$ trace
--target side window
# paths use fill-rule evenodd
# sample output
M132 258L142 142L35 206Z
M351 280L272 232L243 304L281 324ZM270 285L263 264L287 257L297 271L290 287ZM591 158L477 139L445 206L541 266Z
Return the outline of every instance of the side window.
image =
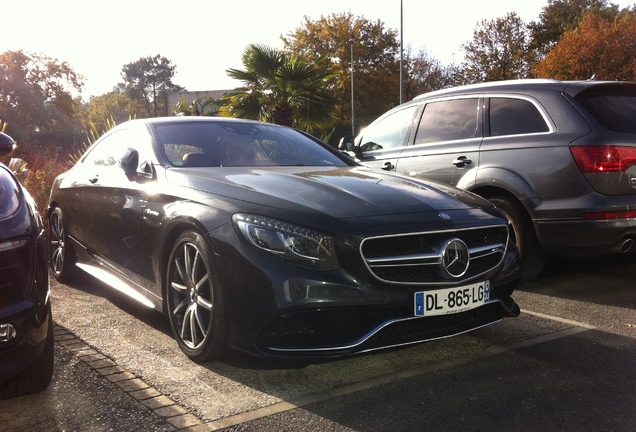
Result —
M149 156L147 150L148 137L135 131L127 130L122 130L113 133L102 140L89 152L83 162L86 165L91 165L103 168L118 168L118 159L124 154L125 150L129 147L137 149L139 152L140 161L146 160Z
M541 114L533 103L527 100L522 99L504 98L490 98L490 116L489 120L490 130L490 136L514 135L525 134L549 132L549 128Z
M417 105L411 105L387 116L366 128L362 134L362 138L360 142L360 151L366 151L377 150L394 148L404 146L409 128L412 122Z
M418 128L415 140L415 144L419 144L436 142L475 138L477 133L479 115L478 104L479 98L469 98L443 101L430 103L426 105Z

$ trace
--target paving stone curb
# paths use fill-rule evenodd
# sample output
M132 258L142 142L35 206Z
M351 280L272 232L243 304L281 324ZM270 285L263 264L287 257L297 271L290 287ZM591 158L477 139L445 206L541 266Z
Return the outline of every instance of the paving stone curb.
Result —
M169 397L162 394L151 385L121 367L114 361L86 343L66 328L54 322L54 335L56 345L64 348L100 375L107 379L141 404L144 409L150 409L158 416L162 418L177 431L194 432L204 432L218 430L217 428L207 426L205 422Z

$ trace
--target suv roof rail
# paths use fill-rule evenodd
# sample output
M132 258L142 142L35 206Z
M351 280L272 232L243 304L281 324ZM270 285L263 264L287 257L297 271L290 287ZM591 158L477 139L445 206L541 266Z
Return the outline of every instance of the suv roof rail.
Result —
M537 84L556 83L560 83L563 81L552 79L519 79L516 80L492 81L451 87L426 93L417 96L412 100L417 100L426 97L441 95L452 92L464 90L471 90L489 87L505 85L517 85L537 83Z

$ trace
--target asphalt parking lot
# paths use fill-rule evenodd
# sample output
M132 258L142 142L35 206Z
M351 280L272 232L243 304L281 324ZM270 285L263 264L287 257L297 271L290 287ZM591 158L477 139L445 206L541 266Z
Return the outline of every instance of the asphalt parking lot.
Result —
M520 286L514 297L523 309L522 316L460 336L405 348L321 363L266 361L235 354L220 362L197 364L186 359L172 339L167 319L153 310L145 309L87 277L70 286L52 283L57 346L56 373L52 386L44 393L0 402L0 430L178 430L288 431L487 430L498 429L531 431L560 430L599 430L632 431L636 420L636 296L633 277L636 264L611 264L593 257L553 258L541 278Z

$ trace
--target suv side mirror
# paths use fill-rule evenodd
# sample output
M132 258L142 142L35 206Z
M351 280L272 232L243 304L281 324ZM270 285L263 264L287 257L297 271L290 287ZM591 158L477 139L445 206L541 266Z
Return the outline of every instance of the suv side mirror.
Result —
M351 135L347 135L342 137L339 143L338 148L339 150L344 151L353 151L354 147L354 143L355 137Z
M16 146L14 140L8 135L4 133L0 132L0 156L4 156L9 154L14 150Z

